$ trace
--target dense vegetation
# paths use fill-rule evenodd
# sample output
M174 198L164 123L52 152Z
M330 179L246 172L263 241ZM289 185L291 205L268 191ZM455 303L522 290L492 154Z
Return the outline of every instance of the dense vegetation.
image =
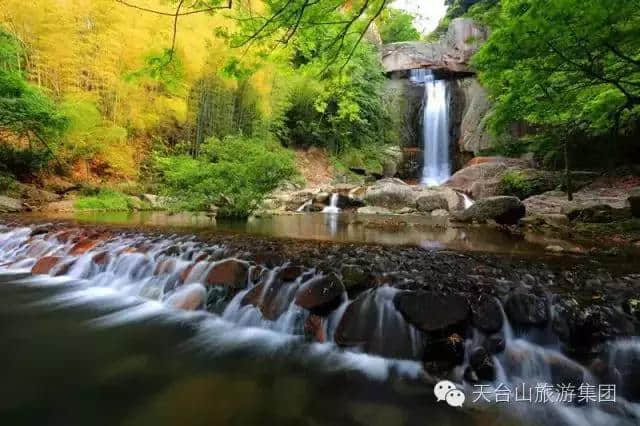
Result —
M390 8L385 10L381 15L379 19L378 24L381 39L383 43L388 43L421 40L421 35L413 24L415 17L410 14L400 10Z
M266 193L286 179L299 179L289 150L314 146L329 150L340 164L378 162L379 152L395 140L389 111L382 95L384 79L369 28L376 19L394 40L416 38L409 14L382 14L386 0L355 2L348 8L339 8L341 0L315 2L275 0L259 5L260 16L245 2L227 12L223 3L204 1L183 8L182 2L145 1L115 4L111 0L55 2L6 0L0 24L0 154L3 174L15 177L48 175L52 165L75 180L111 186L119 182L139 182L138 187L171 196L176 208L205 209L215 204L223 215L240 216L248 214ZM108 191L81 200L79 207L114 205L130 207L126 198Z

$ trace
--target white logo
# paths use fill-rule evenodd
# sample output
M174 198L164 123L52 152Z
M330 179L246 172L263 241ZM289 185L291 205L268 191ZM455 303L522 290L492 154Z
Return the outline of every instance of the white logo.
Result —
M438 402L443 400L447 402L447 404L453 407L461 407L465 400L465 394L461 390L457 389L454 383L445 380L437 383L434 388L434 392Z

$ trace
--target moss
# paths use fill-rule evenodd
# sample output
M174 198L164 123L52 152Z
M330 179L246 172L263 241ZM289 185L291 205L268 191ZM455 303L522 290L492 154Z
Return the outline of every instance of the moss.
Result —
M93 195L88 195L80 198L75 201L74 206L77 210L91 210L114 211L130 211L136 209L143 209L151 207L148 204L132 197L121 192L109 189L97 189Z
M553 182L546 178L543 173L525 173L521 171L513 170L512 171L508 171L502 175L500 185L500 192L502 195L515 196L522 200L534 195L536 195L551 189L555 186Z

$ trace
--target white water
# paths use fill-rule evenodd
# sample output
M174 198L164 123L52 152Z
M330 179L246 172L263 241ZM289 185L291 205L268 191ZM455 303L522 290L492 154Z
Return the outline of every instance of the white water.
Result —
M211 269L218 260L229 256L222 247L202 245L188 238L173 236L152 239L138 235L121 235L105 240L82 255L69 255L74 243L59 240L56 233L31 236L31 229L24 227L0 233L0 267L9 268L23 277L21 281L24 285L64 287L65 291L39 303L52 309L66 309L89 304L97 304L114 311L91 322L95 327L112 327L142 321L174 321L199 320L200 331L190 344L202 350L222 352L245 348L253 350L258 355L297 352L326 365L328 369L356 369L375 379L386 380L392 370L414 379L423 374L419 362L393 360L378 355L340 350L332 343L336 327L346 310L353 302L346 299L327 319L324 325L328 343L303 345L301 333L304 321L309 314L294 303L295 295L315 272L308 269L307 279L302 275L292 282L277 286L274 279L279 267L266 271L257 307L242 304L242 300L255 284L251 282L229 302L221 317L203 311L189 312L172 308L187 294L202 294L207 290L203 285ZM598 384L587 369L564 355L550 336L550 330L540 331L547 336L514 334L505 316L503 334L506 344L505 351L493 357L497 379L490 385L495 390L499 384L507 384L513 389L523 383L534 387L539 383L558 385L557 371L578 371L585 383ZM367 350L384 355L400 346L396 341L409 345L412 354L419 358L424 342L421 333L405 321L392 302L397 290L386 286L363 294L356 317L362 318L375 317L374 339L368 342ZM552 404L512 403L508 409L527 419L540 418L540 424L586 425L630 424L640 418L638 406L619 398L614 406L591 405L584 407L559 403ZM73 263L64 277L37 276L24 278L24 268L30 268L40 257L55 254L64 258L60 264ZM632 340L613 343L608 364L622 367L640 358L640 342ZM270 300L283 312L275 322L265 319L259 309L271 289L277 292ZM467 342L467 351L482 343L483 336L477 331ZM95 255L105 251L111 254L103 266L95 262ZM474 388L466 383L467 406L472 406ZM459 381L468 361L468 355L464 365L456 369L452 378ZM178 276L195 263L181 285ZM206 261L196 262L204 252L212 256ZM144 248L132 253L135 247ZM55 266L52 273L61 268Z
M451 175L449 121L449 103L448 86L446 80L436 80L431 70L418 69L411 71L411 81L425 85L425 92L423 104L423 123L422 127L424 150L423 148L424 162L422 184L428 186L437 186L448 180Z
M338 207L339 195L338 193L333 193L330 197L330 202L329 206L325 207L323 210L324 213L335 214L340 212L340 208Z

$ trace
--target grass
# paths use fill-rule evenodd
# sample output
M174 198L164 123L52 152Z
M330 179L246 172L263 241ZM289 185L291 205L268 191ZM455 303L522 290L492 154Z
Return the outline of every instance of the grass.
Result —
M76 200L73 207L78 210L91 210L114 211L130 211L136 209L143 209L148 206L144 203L142 201L136 200L132 197L121 192L109 189L99 189L93 194L82 197Z

